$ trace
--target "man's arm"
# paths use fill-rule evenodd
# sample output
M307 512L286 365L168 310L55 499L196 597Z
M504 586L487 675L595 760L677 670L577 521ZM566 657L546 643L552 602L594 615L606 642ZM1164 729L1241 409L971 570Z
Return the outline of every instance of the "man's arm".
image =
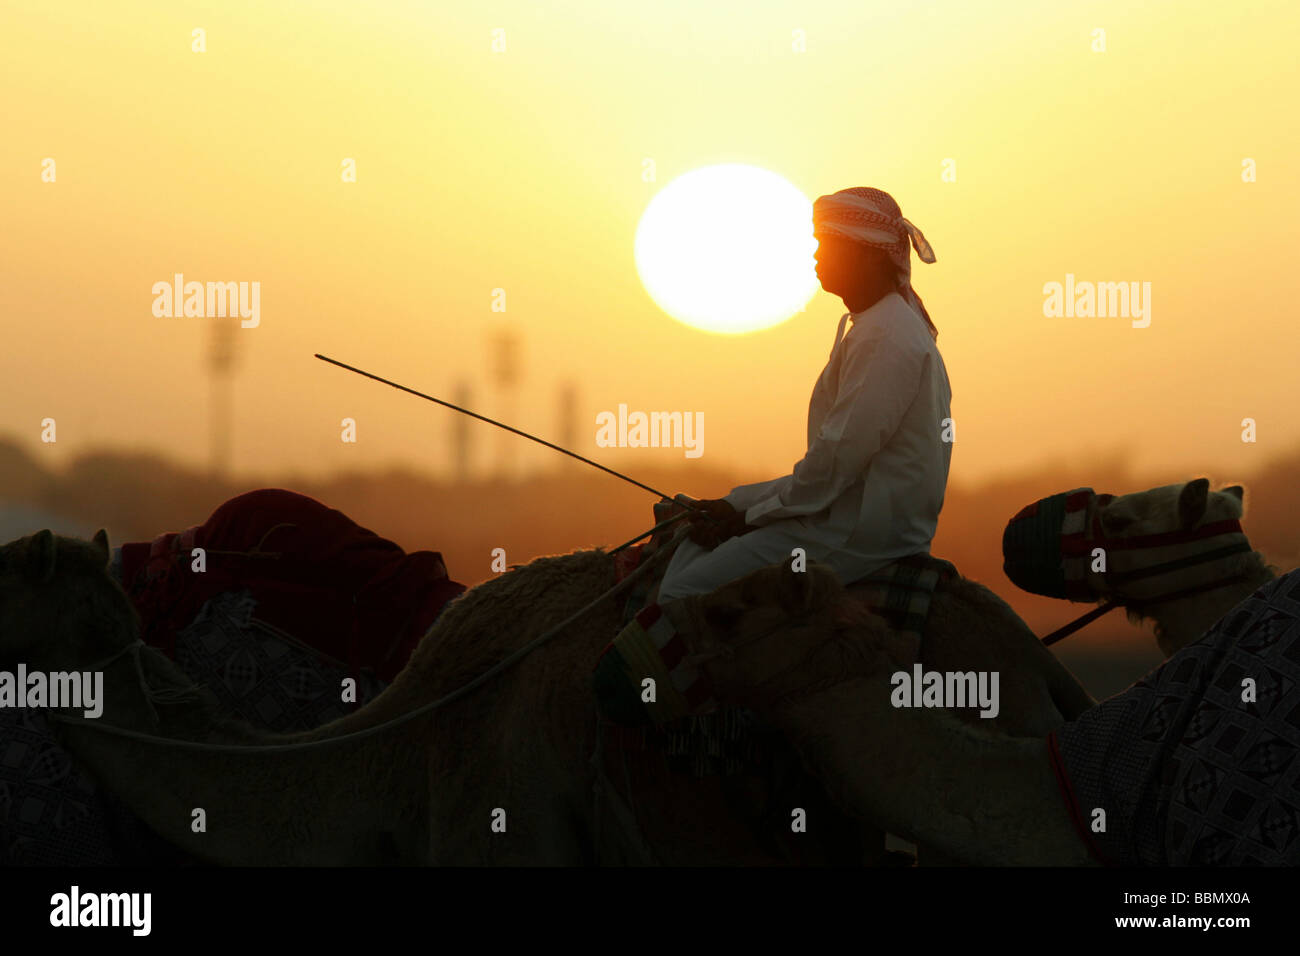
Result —
M792 479L792 475L785 475L774 479L738 486L730 491L723 499L730 503L738 511L745 512L756 503L780 492Z

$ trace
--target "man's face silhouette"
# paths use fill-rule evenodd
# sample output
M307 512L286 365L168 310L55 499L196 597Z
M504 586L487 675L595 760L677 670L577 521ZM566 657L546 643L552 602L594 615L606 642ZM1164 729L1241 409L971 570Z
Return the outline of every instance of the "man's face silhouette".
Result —
M842 297L850 297L877 282L883 270L891 270L885 252L833 233L814 233L819 245L814 253L817 276L823 289L829 293Z

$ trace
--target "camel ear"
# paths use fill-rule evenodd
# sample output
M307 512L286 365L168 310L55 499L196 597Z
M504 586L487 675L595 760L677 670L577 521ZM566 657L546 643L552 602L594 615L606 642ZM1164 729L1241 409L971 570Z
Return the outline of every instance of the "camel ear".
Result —
M105 529L101 528L94 535L92 542L102 554L106 564L110 561L111 550L107 533Z
M48 583L54 576L57 552L57 543L53 534L48 528L39 532L33 536L29 545L28 560L29 573L41 583Z
M1182 528L1189 529L1193 527L1203 518L1207 508L1208 500L1209 481L1205 478L1199 478L1187 483L1182 490L1179 496L1178 507L1179 518Z
M778 598L782 607L790 614L799 614L811 609L814 593L814 584L813 575L809 570L795 571L791 562L787 561L782 563L778 586Z

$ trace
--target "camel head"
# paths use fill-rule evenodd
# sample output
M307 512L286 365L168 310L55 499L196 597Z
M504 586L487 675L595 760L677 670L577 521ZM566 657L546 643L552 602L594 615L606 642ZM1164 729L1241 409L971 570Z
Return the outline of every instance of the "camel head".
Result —
M1183 484L1167 485L1144 492L1115 497L1099 508L1099 527L1110 556L1106 574L1089 573L1089 585L1107 597L1123 604L1132 622L1153 621L1158 645L1167 657L1204 631L1223 610L1219 605L1244 587L1248 591L1270 577L1272 572L1250 545L1238 523L1244 512L1242 486L1234 485L1212 492L1208 479L1200 478Z
M1240 576L1258 561L1238 523L1243 514L1243 488L1237 485L1211 492L1208 479L1202 478L1185 483L1163 486L1143 492L1099 500L1092 544L1106 552L1104 570L1093 559L1088 566L1087 584L1096 594L1121 602L1139 616L1161 598Z
M0 663L25 662L30 668L50 671L77 669L104 657L134 640L137 621L131 602L107 570L110 553L107 534L102 529L89 541L60 536L47 530L0 545Z
M1004 572L1020 587L1033 593L1083 602L1110 601L1125 607L1133 621L1154 620L1158 644L1167 655L1194 639L1232 606L1275 573L1252 548L1240 525L1243 509L1243 488L1237 484L1212 492L1208 478L1200 478L1126 495L1095 494L1091 488L1079 488L1035 501L1010 519L1003 536Z
M828 566L810 562L805 571L794 571L786 561L753 572L708 594L679 599L670 613L686 630L696 662L708 673L717 699L728 704L760 710L779 700L789 700L852 677L910 666L912 650L880 619L846 597L835 572Z
M1102 530L1107 538L1122 539L1193 530L1217 522L1239 520L1244 514L1242 485L1234 485L1215 491L1210 491L1208 478L1199 478L1189 482L1167 485L1141 492L1114 497L1099 509Z

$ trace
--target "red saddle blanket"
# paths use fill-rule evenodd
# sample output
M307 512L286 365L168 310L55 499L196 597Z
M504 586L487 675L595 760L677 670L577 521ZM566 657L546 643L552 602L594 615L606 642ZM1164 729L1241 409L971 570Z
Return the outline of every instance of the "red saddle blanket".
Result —
M174 657L176 633L190 624L207 600L226 591L248 590L257 603L256 617L355 672L364 667L391 682L445 604L466 589L450 578L439 552L407 551L312 498L281 489L260 489L228 500L201 525L162 535L151 542L123 544L121 551L122 582L140 614L144 640ZM205 550L206 571L193 571L195 547Z

